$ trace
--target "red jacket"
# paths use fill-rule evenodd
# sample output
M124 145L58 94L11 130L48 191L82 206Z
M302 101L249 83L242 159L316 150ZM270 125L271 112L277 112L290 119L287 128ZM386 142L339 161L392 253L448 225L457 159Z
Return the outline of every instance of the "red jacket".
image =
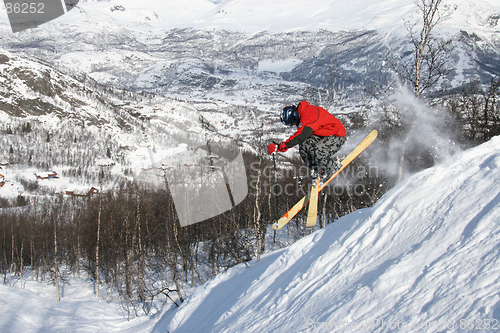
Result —
M346 135L346 130L341 121L335 117L322 107L311 105L306 101L299 102L298 109L299 121L298 130L288 139L284 143L290 148L305 141L310 135L314 135L323 137L328 136L333 136L333 135L342 137ZM306 127L307 129L305 135L300 136Z

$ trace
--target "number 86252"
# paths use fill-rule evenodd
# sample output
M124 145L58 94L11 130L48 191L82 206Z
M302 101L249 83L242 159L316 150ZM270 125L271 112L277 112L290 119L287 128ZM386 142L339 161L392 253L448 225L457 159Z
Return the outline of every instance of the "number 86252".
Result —
M6 3L5 6L6 9L8 14L14 13L15 14L43 14L45 5L44 3Z

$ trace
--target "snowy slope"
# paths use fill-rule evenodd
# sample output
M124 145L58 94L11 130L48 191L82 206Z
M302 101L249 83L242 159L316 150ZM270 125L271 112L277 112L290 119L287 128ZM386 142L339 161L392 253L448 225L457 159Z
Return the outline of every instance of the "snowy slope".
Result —
M418 19L418 11L414 0L352 0L348 1L316 0L288 0L271 2L264 0L229 0L221 3L214 12L197 23L209 27L219 29L236 29L241 31L254 32L264 30L274 32L295 31L299 30L312 31L323 29L333 31L378 30L382 32L397 32L401 34L407 33L403 27L404 19L408 19L414 15ZM456 0L445 0L442 5L451 16L443 25L449 31L467 30L471 28L485 32L494 33L495 27L489 19L500 12L500 2L493 0L478 0L474 1Z
M418 11L413 0L344 0L340 1L324 0L286 0L269 2L265 0L227 0L215 5L213 1L204 0L164 1L145 0L139 2L131 0L88 1L81 0L77 6L79 10L71 11L53 24L78 25L82 26L91 21L101 23L106 22L131 28L144 27L168 29L189 27L197 29L223 29L253 33L265 30L271 32L306 31L316 31L322 29L333 31L374 30L390 31L403 29L403 19ZM500 12L500 4L494 0L477 0L473 2L462 0L447 0L442 3L452 15L446 25L452 26L457 31L461 29L484 27L484 31L494 32L495 25L488 20Z
M55 286L44 283L24 281L25 289L19 288L19 281L12 287L0 284L0 332L6 333L23 332L123 332L137 333L150 331L152 325L145 316L128 321L125 311L115 302L108 302L94 297L94 291L92 283L75 278L68 277L69 284L64 285L61 302L56 302Z
M373 208L360 211L344 217L328 227L300 240L288 248L268 255L258 263L252 262L248 268L239 265L196 289L193 295L174 313L167 313L156 325L155 332L331 332L341 331L374 332L400 331L405 332L444 332L448 326L454 325L454 331L473 331L472 327L486 332L500 329L500 256L500 136L489 142L465 152L455 160L417 174L387 193Z

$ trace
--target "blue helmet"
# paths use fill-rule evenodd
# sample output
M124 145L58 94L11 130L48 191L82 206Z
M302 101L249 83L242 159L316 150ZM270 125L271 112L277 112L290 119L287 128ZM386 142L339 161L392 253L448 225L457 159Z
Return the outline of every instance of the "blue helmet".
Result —
M287 106L283 108L281 115L281 122L285 125L290 126L299 124L299 121L298 110L296 106L290 105L292 106Z

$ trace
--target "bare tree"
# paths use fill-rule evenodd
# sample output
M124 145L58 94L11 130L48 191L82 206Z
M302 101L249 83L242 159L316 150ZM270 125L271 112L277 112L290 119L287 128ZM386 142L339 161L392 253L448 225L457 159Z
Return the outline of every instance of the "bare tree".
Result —
M59 282L60 276L59 276L58 255L58 246L57 239L58 241L57 232L57 220L60 216L56 216L56 213L54 209L52 213L53 224L53 228L54 252L54 270L55 274L54 278L55 280L56 292L57 302L60 302L60 291ZM62 205L62 199L60 204Z
M459 95L452 97L448 107L451 114L461 125L460 131L473 143L480 143L488 140L495 136L500 134L500 104L498 101L500 94L500 77L492 78L489 87L483 89L480 82L476 81L472 81L463 87Z
M261 170L260 166L262 165L262 158L263 157L259 156L259 168L257 178L256 187L255 200L254 215L253 219L254 221L255 233L257 240L256 248L257 254L257 261L260 261L260 257L264 249L265 245L264 240L262 236L262 230L263 226L262 226L260 202Z
M451 50L451 39L445 40L434 37L432 33L435 27L450 17L450 13L442 8L442 0L414 0L420 12L421 16L421 21L415 22L405 21L405 25L409 35L412 48L412 55L410 59L402 60L399 66L392 66L403 80L411 84L417 99L421 96L423 92L433 86L451 70L447 59L447 55Z
M393 63L393 68L399 75L403 81L409 83L413 89L417 99L420 99L423 93L437 83L452 70L448 63L447 56L451 49L451 40L445 40L434 37L432 33L435 27L450 17L450 12L443 8L442 0L415 0L415 3L419 10L421 15L421 20L413 23L408 20L404 22L410 38L410 43L412 47L412 56L406 60L402 59L399 65ZM403 179L404 169L404 164L408 143L415 126L415 120L411 115L407 120L409 129L403 141L403 147L400 157L398 175L398 182ZM420 25L420 29L416 28Z
M96 288L95 297L98 298L99 296L100 274L99 264L100 256L100 248L101 226L102 204L102 186L103 170L103 166L101 166L100 177L99 205L97 220L97 237L96 242L95 265L95 278Z
M484 140L488 140L495 136L500 134L500 115L499 104L498 99L500 95L500 77L498 76L492 78L490 85L486 92L484 94L483 124L482 129Z

